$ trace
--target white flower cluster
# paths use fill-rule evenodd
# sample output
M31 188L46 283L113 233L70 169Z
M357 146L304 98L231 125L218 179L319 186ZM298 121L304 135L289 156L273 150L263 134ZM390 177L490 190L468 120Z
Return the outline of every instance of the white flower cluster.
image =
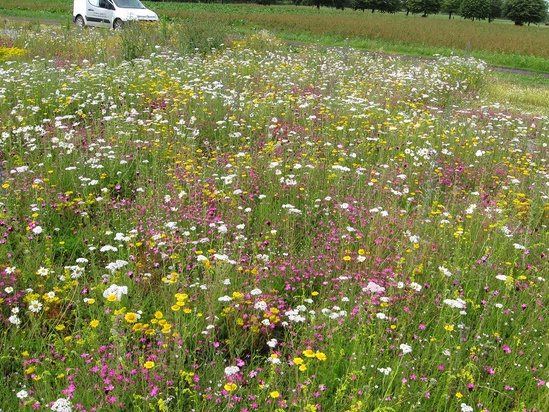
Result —
M103 293L103 298L107 298L112 295L114 295L118 301L120 301L122 297L122 295L127 295L128 293L128 287L126 286L119 286L115 284L113 284L107 288Z
M65 398L59 398L52 404L51 409L52 411L57 412L72 412L72 406L69 399Z

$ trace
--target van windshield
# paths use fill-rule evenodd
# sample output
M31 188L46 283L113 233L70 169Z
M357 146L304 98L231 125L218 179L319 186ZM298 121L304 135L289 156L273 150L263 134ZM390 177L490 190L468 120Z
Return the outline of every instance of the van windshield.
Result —
M138 0L114 0L114 2L118 7L123 8L141 9L145 9L145 6Z

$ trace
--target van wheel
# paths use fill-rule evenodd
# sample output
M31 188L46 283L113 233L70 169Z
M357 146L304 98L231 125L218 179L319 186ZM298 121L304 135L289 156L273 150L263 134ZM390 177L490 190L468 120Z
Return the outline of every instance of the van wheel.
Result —
M113 29L115 30L119 30L123 28L123 21L119 19L116 19L113 24Z
M75 20L75 25L80 28L84 28L85 27L85 23L84 18L80 15L78 15Z

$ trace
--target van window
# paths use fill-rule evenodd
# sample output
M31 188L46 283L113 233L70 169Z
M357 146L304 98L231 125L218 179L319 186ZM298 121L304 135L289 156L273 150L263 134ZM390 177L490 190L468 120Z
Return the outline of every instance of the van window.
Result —
M144 9L145 9L145 6L138 0L114 0L115 3L118 7L123 8Z
M107 0L99 0L99 7L105 9L114 10L114 8L112 4Z
M96 7L99 7L99 0L89 0L89 4Z

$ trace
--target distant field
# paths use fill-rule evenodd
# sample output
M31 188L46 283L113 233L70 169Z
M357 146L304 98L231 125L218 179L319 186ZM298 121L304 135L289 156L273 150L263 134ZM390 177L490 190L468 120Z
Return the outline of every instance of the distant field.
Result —
M331 45L344 45L348 39L351 46L355 48L415 55L430 56L437 54L448 55L452 54L469 55L483 59L492 64L533 70L543 72L549 72L549 29L544 26L517 27L507 21L501 20L492 23L464 20L459 17L449 20L443 15L422 18L416 15L407 16L403 13L394 15L347 10L339 11L324 8L320 10L310 7L208 4L162 2L144 2L147 6L158 12L163 20L193 20L208 21L210 25L222 24L231 26L237 34L246 34L263 29L269 30L281 39ZM38 1L0 1L0 15L60 20L61 24L69 21L72 4L70 0Z

